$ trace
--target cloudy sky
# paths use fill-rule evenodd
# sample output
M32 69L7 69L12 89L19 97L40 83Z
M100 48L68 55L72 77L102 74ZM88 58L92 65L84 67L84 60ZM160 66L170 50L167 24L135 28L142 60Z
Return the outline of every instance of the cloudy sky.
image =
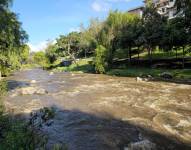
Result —
M109 10L115 10L117 9L123 11L127 11L128 9L142 5L142 0L15 0L11 9L19 15L19 20L23 23L23 27L29 35L29 44L32 50L35 51L43 49L46 45L48 40L53 40L57 37L62 34L66 34L72 31L76 31L82 23L86 26L91 18L97 17L103 20L107 15Z

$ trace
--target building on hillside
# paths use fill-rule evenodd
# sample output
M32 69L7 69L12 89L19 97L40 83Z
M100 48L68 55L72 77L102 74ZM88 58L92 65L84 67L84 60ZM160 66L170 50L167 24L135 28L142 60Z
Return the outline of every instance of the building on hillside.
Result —
M167 17L170 19L174 18L175 16L176 18L176 10L177 12L176 8L175 3L176 0L159 0L155 2L155 6L157 9L159 14Z
M138 7L128 10L129 13L136 14L141 17L143 16L143 12L144 6L139 6L141 7Z
M157 9L158 13L161 15L168 17L170 19L174 18L175 16L176 18L176 8L175 4L176 0L153 0L153 3ZM142 6L140 7L139 7L132 9L127 12L131 13L138 14L141 18L143 14L143 11L144 7ZM142 1L146 4L147 0Z

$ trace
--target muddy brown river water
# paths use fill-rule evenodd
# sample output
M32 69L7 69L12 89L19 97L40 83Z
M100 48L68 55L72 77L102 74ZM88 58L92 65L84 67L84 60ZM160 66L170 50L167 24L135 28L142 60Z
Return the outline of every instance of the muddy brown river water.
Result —
M11 111L16 115L22 115L27 117L32 112L38 111L44 107L54 107L56 111L53 123L49 126L44 126L39 130L48 137L47 149L52 149L53 145L57 144L64 145L70 150L111 150L152 149L173 149L178 150L191 149L191 85L179 84L163 82L138 82L133 78L128 78L114 77L102 75L88 74L57 73L51 74L40 69L35 69L17 72L12 76L8 78L8 82L10 91L5 101L6 108ZM34 92L35 89L41 92Z

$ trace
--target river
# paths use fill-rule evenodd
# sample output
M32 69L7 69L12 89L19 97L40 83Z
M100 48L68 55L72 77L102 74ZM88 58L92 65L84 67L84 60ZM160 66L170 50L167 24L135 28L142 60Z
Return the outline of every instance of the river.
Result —
M39 130L48 137L47 149L51 149L54 144L66 145L69 150L126 150L133 149L134 145L144 143L149 144L157 149L190 149L191 143L191 85L162 82L138 82L133 78L105 76L107 75L85 74L59 73L52 73L39 69L34 69L17 72L8 78L9 94L5 99L5 103L7 110L11 111L14 115L27 116L32 112L38 111L44 107L54 107L56 111L53 123L49 126L44 126ZM36 88L47 91L43 93L34 93L30 94L24 93L18 93L27 88L32 90Z

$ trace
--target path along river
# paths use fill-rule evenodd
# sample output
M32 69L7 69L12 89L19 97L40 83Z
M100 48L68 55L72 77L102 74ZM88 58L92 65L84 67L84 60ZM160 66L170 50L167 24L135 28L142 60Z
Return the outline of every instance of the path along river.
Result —
M33 111L38 111L44 107L54 107L56 110L55 116L51 125L42 127L41 130L48 138L47 149L51 149L54 144L67 145L69 150L115 150L126 149L124 150L136 149L136 147L143 147L146 149L191 149L191 85L187 85L163 82L138 82L133 78L125 78L91 74L83 74L61 73L50 74L49 72L39 69L34 69L17 72L12 76L8 78L8 82L10 90L5 102L7 109L12 111L16 115L28 116ZM42 92L36 92L30 93L36 88ZM28 92L22 92L28 90Z

